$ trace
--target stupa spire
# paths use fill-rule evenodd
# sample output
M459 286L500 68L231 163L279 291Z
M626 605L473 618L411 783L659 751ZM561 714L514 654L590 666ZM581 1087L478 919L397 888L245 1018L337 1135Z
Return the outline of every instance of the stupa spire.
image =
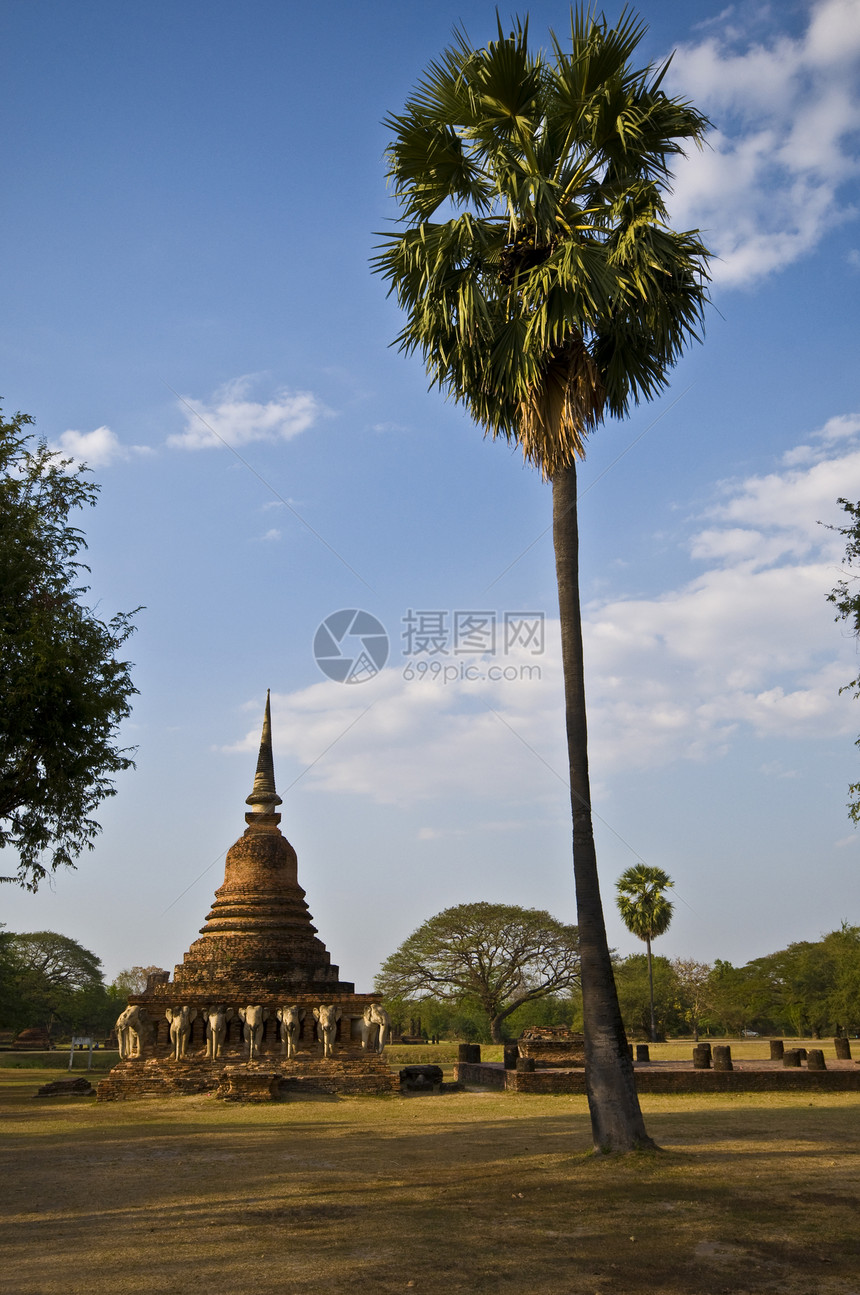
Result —
M271 729L270 694L267 689L267 695L260 746L252 793L247 797L246 802L251 808L251 813L266 814L274 814L282 801L276 791L272 750Z

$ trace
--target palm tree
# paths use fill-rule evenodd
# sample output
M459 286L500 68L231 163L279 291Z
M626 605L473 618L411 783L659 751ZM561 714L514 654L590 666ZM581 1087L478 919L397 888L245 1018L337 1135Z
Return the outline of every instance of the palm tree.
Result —
M616 900L622 919L630 932L646 943L649 986L651 1041L656 1042L656 1032L651 941L667 931L672 918L674 906L666 897L663 892L674 884L661 868L639 863L628 868L616 882L617 895Z
M573 830L573 854L581 948L587 1085L595 1146L603 1150L627 1150L650 1144L640 1112L614 981L601 904L591 816L578 569L576 458L583 455L586 437L608 414L619 417L668 385L667 372L700 326L707 297L707 251L694 232L679 233L669 228L661 188L667 186L671 162L689 140L699 145L708 123L692 106L667 96L660 86L667 67L633 70L629 62L646 29L627 9L611 29L604 18L580 9L571 12L570 50L551 33L551 54L529 52L527 21L476 50L463 33L427 70L400 115L390 116L389 177L402 213L402 228L384 236L372 266L387 279L407 317L396 343L404 353L420 352L432 382L464 405L486 434L516 443L552 484Z

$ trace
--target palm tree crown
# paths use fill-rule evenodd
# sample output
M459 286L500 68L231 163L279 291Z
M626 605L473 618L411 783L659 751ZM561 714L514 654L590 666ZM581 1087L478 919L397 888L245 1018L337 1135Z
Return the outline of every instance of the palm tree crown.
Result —
M657 1030L654 999L653 973L651 941L666 931L670 924L674 907L663 892L674 884L666 873L658 867L639 863L628 868L616 882L617 893L616 902L623 920L629 931L645 942L648 968L651 1041L657 1041Z
M396 342L402 350L422 353L433 384L445 388L489 434L515 441L548 478L583 454L585 436L608 413L621 417L632 403L657 394L688 339L697 336L705 303L707 251L693 232L679 233L668 227L662 191L685 141L700 144L708 120L688 104L668 97L660 86L667 68L632 70L628 63L646 28L625 10L615 27L581 9L572 12L570 53L552 33L552 54L529 52L527 21L477 51L459 31L454 45L430 66L401 114L386 119L394 138L389 150L389 174L407 229L388 234L372 264L389 282L408 318Z
M640 863L627 869L617 881L617 904L621 917L629 931L647 943L665 933L671 923L674 907L663 892L674 885L668 874L658 867Z

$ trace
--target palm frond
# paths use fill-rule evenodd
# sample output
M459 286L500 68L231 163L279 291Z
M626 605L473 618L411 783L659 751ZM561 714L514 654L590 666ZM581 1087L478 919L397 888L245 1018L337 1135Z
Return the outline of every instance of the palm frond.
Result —
M527 23L516 22L515 30L476 50L459 30L451 47L429 67L400 115L390 117L389 175L407 228L384 236L371 264L388 282L407 318L395 346L422 354L430 381L464 404L489 435L516 441L548 477L584 453L586 438L607 412L616 415L660 392L686 343L700 336L707 297L707 251L695 231L677 233L668 226L664 196L674 160L690 142L700 144L708 121L684 101L672 99L662 89L666 66L637 68L630 62L644 34L644 24L627 8L613 27L588 7L572 10L569 47L553 36L550 58L529 52ZM431 219L447 203L460 213L445 223Z

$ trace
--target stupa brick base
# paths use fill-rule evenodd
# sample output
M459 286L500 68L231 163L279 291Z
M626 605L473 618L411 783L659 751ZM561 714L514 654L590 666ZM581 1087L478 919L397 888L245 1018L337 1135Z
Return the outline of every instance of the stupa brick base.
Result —
M375 1045L383 1023L368 1024L367 1012L380 1001L376 994L356 994L353 983L342 981L314 927L298 880L296 852L281 832L273 770L269 699L245 832L227 853L225 875L203 927L170 981L168 973L151 977L144 993L132 997L117 1025L123 1059L98 1086L99 1100L211 1091L235 1100L266 1100L289 1089L350 1093L382 1093L396 1090L397 1080ZM298 1009L288 1050L286 1021L279 1025L278 1012L290 1007ZM333 1009L327 1033L313 1016L321 1007ZM256 1025L241 1019L254 1011Z
M331 1058L300 1056L290 1061L265 1057L253 1062L240 1058L211 1061L204 1057L175 1061L171 1058L122 1061L97 1086L98 1101L106 1101L138 1098L189 1095L211 1092L228 1100L269 1100L301 1094L382 1095L399 1091L399 1080L382 1055L340 1052Z

